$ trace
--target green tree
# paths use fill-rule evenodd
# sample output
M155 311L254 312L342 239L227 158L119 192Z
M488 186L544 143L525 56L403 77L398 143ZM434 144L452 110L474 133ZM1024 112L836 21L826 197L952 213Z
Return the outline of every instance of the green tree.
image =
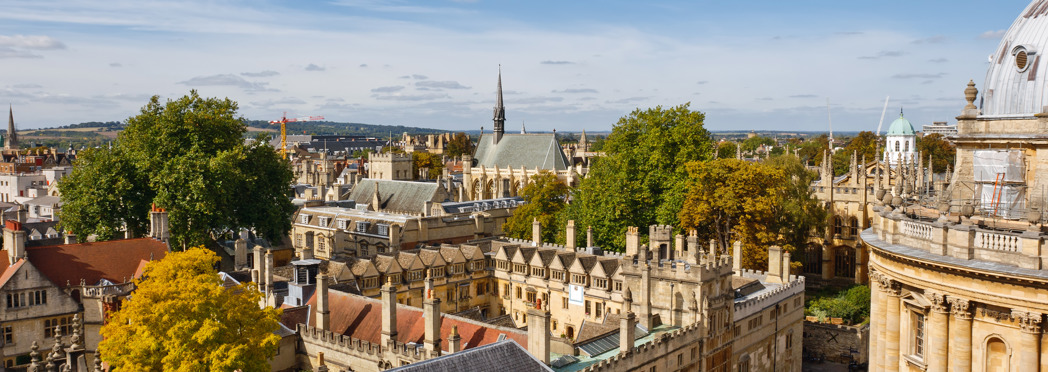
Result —
M717 146L717 158L722 159L735 158L738 146L739 145L732 141L722 141Z
M102 358L114 371L230 371L239 369L247 371L269 370L268 359L276 353L280 337L272 333L277 330L280 310L269 307L263 309L258 306L262 294L250 283L227 289L222 286L222 281L213 268L220 259L211 251L198 247L182 252L170 253L164 259L148 263L141 278L135 280L136 290L108 320L100 332L103 338L99 345Z
M934 133L918 138L916 146L926 161L930 154L934 166L933 169L937 172L945 172L948 165L953 167L956 157L956 147L948 141L940 133Z
M743 141L741 145L744 152L751 152L763 145L766 146L774 146L776 143L774 139L768 137L758 136L748 138Z
M680 211L681 228L687 230L696 229L702 239L716 239L721 246L730 246L736 239L743 242L742 266L749 269L763 269L767 267L767 246L778 245L791 252L805 245L813 232L821 231L825 222L825 213L811 192L809 186L815 175L805 169L798 158L788 155L771 157L767 162L755 163L730 159L720 159L708 162L695 162L688 164L689 177L688 181L689 189L684 206Z
M96 149L77 163L72 174L59 183L65 204L72 207L62 209L62 225L83 240L94 234L101 239L114 238L124 227L136 237L146 230L150 204L168 210L172 247L184 247L202 244L219 236L228 235L243 228L255 229L256 234L276 242L290 231L290 217L294 210L290 200L290 184L293 178L289 163L270 146L267 135L262 135L250 145L245 145L242 137L246 130L244 120L236 115L237 104L227 99L202 98L193 90L190 95L162 104L155 95L138 115L130 118L112 149Z
M441 176L443 172L444 165L442 157L438 155L423 151L417 151L412 153L413 179L420 180L420 169L429 169L425 177L427 179L434 179Z
M465 155L472 155L474 150L473 142L467 134L463 132L454 134L445 149L445 154L449 157L456 158Z
M828 149L828 136L824 134L817 137L809 139L800 144L798 155L804 164L808 165L821 166L823 153Z
M504 230L509 237L531 240L532 236L533 221L537 219L540 223L543 242L554 241L560 229L558 221L558 216L564 208L569 189L553 172L545 170L531 177L531 181L520 191L525 203L517 208L503 226Z
M619 119L602 147L607 156L594 159L589 173L572 193L563 220L575 220L578 226L593 227L595 244L609 249L621 250L625 247L624 234L628 226L644 227L654 223L678 225L677 213L683 204L687 186L684 181L687 176L684 165L691 161L711 159L714 154L714 147L708 131L703 127L704 113L690 110L690 103L668 108L659 107L643 110L638 109Z

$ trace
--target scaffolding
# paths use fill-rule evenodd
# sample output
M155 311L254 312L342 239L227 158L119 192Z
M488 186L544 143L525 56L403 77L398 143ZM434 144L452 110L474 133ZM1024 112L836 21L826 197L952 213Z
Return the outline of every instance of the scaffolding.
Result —
M975 184L974 192L978 210L987 215L1000 217L1008 219L1018 219L1023 218L1026 211L1026 190L1024 155L1020 150L975 150L973 154L973 180Z

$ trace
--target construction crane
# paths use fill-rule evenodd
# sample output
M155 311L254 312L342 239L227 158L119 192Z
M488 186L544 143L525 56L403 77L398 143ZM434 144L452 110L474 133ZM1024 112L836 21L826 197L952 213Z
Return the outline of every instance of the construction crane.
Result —
M287 158L286 123L291 122L296 122L315 121L324 120L324 116L309 116L305 117L288 119L286 116L286 111L281 120L271 121L268 123L273 124L280 124L280 133L281 137L280 146L280 151L283 158Z

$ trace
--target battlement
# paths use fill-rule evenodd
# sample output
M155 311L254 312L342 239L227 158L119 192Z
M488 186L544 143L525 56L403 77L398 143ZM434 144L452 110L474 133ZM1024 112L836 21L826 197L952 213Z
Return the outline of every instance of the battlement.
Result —
M402 161L411 162L411 156L406 154L387 152L389 153L373 153L369 155L369 160L373 162L376 161Z
M303 341L308 345L314 345L352 357L358 357L371 360L387 358L383 352L395 354L397 358L408 360L413 363L427 359L425 351L418 347L397 342L391 347L385 348L381 345L320 329L304 324L298 324L297 332Z
M695 265L681 260L668 261L650 260L646 263L648 266L652 277L656 277L671 278L675 277L680 278L686 277L701 281L705 279L729 275L733 272L732 267L732 257L727 255L705 260L700 264ZM631 258L626 257L621 267L623 271L635 273L645 270L645 262L641 261L635 257Z
M805 286L805 276L789 275L787 283L759 292L752 296L736 299L734 305L734 320L740 320L772 306L794 295L803 294ZM767 275L766 271L744 270L738 274L742 277L760 280L763 282Z
M668 225L650 225L649 228L649 241L667 241L671 239L672 235L673 227Z
M704 325L700 323L695 323L684 327L661 334L650 342L634 347L627 353L620 353L609 358L598 362L580 370L584 372L633 370L639 367L673 355L675 351L694 346L704 338L706 333Z

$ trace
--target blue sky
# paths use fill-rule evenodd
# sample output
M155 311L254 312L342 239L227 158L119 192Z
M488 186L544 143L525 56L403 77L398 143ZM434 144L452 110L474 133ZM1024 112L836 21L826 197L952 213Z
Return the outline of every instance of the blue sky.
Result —
M497 73L502 64L508 130L517 130L522 123L530 130L609 130L618 118L635 109L691 102L691 108L705 112L708 129L826 130L829 98L835 130L875 130L887 95L891 96L887 123L903 108L914 125L954 120L964 105L963 90L970 78L981 88L987 58L1028 1L548 1L344 0L325 2L291 1L154 1L16 0L0 4L0 103L12 103L19 128L47 127L87 121L122 120L137 113L151 95L174 98L196 89L204 96L228 97L238 102L245 118L275 120L286 110L291 116L322 115L329 120L453 129L490 129Z

